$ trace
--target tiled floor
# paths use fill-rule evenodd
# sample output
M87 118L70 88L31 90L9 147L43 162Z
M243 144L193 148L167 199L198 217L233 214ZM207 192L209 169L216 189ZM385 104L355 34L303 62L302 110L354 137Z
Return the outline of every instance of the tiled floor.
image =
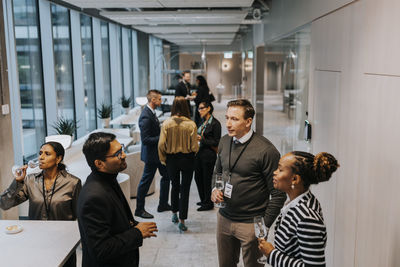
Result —
M216 215L217 209L209 211L198 212L196 203L200 200L194 180L192 182L189 204L189 211L186 223L188 231L181 234L176 225L171 222L171 212L158 213L156 210L158 205L159 179L157 174L156 192L152 195L147 197L145 206L146 210L155 216L154 221L157 223L159 232L157 237L144 240L143 246L140 249L140 266L145 267L165 267L169 266L194 267L213 267L218 266L217 252L215 235L216 231ZM279 148L281 140L280 136L286 132L290 123L286 114L281 111L279 104L282 103L280 95L266 96L266 102L269 107L265 109L264 118L264 134ZM222 135L226 134L225 121L225 114L227 99L221 103L216 103L215 108L214 115L222 123ZM134 212L136 205L136 200L132 198L131 202L132 212ZM135 218L140 221L150 221L139 218ZM80 257L78 250L78 262ZM238 266L244 266L240 262Z

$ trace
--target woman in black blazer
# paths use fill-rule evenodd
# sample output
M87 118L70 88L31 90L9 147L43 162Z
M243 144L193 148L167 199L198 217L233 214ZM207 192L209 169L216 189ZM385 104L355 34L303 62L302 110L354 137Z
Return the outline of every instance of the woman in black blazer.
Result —
M320 153L315 156L307 152L293 151L282 157L279 162L278 169L274 172L273 183L275 188L287 193L289 201L282 209L276 223L275 240L275 248L271 243L267 242L263 239L259 239L259 248L263 254L267 256L267 263L274 267L286 266L290 267L317 266L325 266L325 255L324 251L327 238L325 225L320 204L316 198L309 189L311 184L316 184L329 180L331 176L337 169L339 165L336 159L331 155L325 152Z
M212 175L217 155L217 150L220 138L221 138L221 123L212 115L213 107L210 102L200 102L198 109L200 115L203 120L203 124L198 129L198 139L200 143L199 151L196 156L195 167L195 179L201 201L197 204L201 206L196 210L201 211L213 209L213 203L211 200L211 185Z

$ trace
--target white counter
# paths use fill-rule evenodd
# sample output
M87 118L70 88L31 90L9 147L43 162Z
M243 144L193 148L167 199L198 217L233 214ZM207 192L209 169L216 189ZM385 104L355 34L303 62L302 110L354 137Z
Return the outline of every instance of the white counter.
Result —
M76 221L50 221L0 220L0 265L7 267L38 267L53 267L61 265L76 248L80 240L78 225ZM6 226L15 225L15 224L23 226L23 231L16 234L6 234L5 231Z

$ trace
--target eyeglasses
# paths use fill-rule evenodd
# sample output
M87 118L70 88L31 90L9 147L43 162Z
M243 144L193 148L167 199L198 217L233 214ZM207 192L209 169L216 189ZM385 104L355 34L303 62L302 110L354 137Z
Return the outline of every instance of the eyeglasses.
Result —
M199 111L207 108L208 107L199 107L198 109Z
M124 152L125 148L125 147L122 143L121 148L122 149L120 149L112 155L106 156L105 157L105 158L112 157L118 157L118 159L121 159L122 157L122 152Z

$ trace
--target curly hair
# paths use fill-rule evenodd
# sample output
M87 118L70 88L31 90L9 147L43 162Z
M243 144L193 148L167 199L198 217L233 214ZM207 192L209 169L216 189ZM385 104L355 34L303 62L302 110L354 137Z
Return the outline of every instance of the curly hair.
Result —
M305 188L309 188L310 184L319 184L317 183L328 181L332 175L340 166L335 157L327 152L321 152L314 156L313 154L305 152L299 151L294 151L290 153L295 157L294 167L293 165L292 168L293 173L298 174L302 178Z

